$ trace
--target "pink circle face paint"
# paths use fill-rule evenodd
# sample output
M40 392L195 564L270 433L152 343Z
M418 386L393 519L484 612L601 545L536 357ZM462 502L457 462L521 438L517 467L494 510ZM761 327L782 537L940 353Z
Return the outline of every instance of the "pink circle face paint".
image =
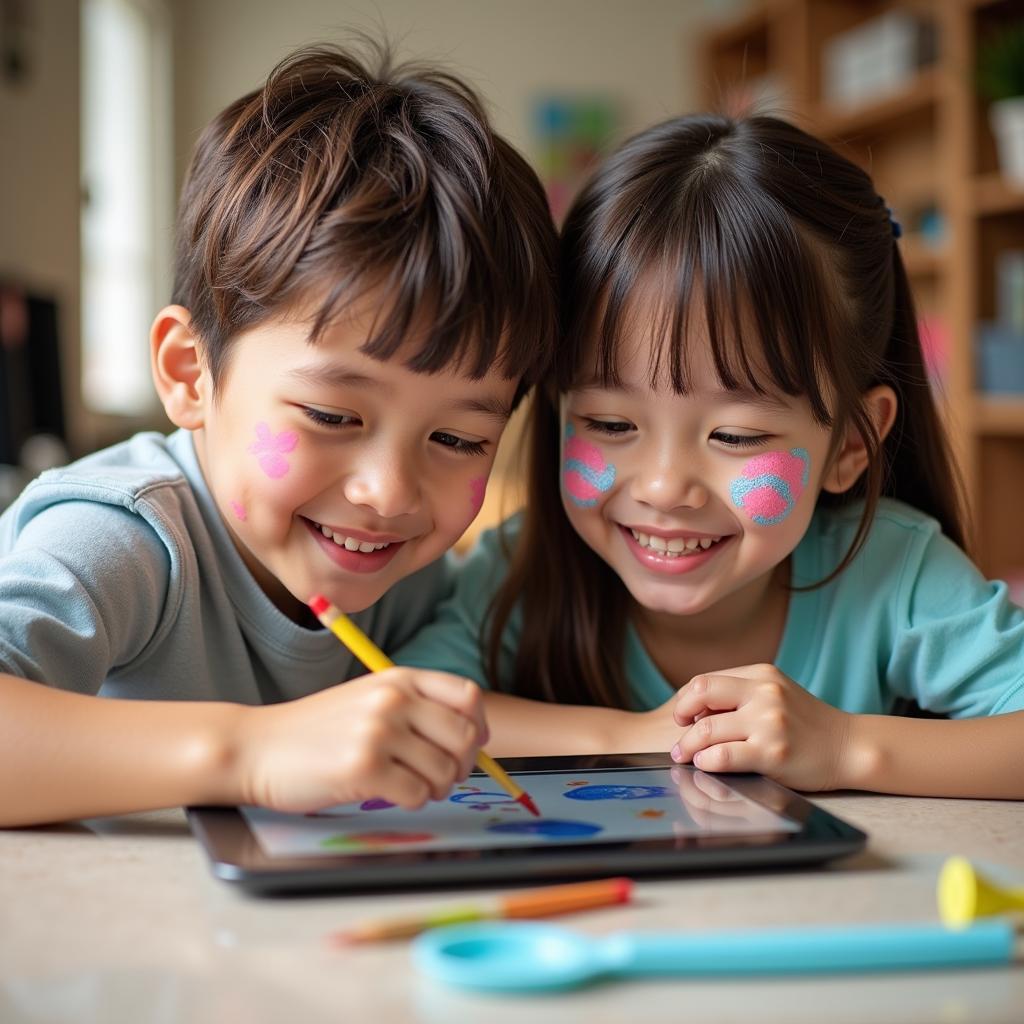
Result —
M288 473L290 467L285 455L294 450L298 443L299 437L295 431L283 431L275 435L266 422L260 422L255 426L256 440L248 446L248 451L257 456L260 467L266 475L274 479L279 479Z
M569 497L577 506L586 508L596 505L600 496L610 490L614 483L616 472L614 465L607 463L600 447L577 436L572 425L566 424L562 477L565 490Z
M245 522L247 519L247 511L244 505L237 501L232 500L229 504L232 511L238 521Z
M795 448L787 452L783 451L767 452L750 459L745 465L740 476L733 480L730 490L733 503L745 512L754 523L764 526L778 525L789 516L808 482L810 463L809 453L804 448Z
M488 480L488 477L479 477L470 481L470 505L474 519L479 512L484 502Z

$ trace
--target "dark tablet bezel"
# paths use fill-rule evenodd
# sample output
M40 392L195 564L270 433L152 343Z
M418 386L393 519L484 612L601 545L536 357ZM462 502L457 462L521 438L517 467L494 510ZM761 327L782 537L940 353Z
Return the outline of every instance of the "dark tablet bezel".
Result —
M282 858L265 854L243 816L235 807L192 807L187 810L191 826L209 856L214 876L253 892L267 894L306 891L356 891L448 885L474 885L499 881L541 884L556 880L615 875L672 874L700 870L774 867L818 863L859 851L868 839L863 832L776 783L758 775L722 775L719 779L732 789L802 825L800 832L722 836L677 837L555 845L548 841L535 847L488 848L457 851L427 851ZM664 753L502 759L503 768L514 773L599 771L673 767Z

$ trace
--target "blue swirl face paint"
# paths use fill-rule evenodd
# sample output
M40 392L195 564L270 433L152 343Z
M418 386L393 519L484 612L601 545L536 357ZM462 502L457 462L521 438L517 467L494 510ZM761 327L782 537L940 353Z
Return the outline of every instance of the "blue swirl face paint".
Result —
M745 465L740 476L731 483L730 493L733 504L745 512L754 523L763 526L777 525L788 517L806 486L809 478L810 458L806 449L794 448L788 452L782 451L767 452L750 459Z
M577 506L586 508L595 506L600 496L610 490L614 483L616 474L615 467L605 461L603 453L599 447L577 436L571 424L566 424L563 457L563 480L566 493Z

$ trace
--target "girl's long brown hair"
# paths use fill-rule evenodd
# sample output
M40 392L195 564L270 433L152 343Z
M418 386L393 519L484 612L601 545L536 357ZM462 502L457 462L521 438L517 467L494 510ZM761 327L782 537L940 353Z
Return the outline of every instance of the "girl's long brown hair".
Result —
M807 396L815 419L835 433L853 424L865 439L870 466L852 491L818 499L838 504L863 501L860 525L849 550L827 580L845 569L865 541L880 495L898 498L936 518L949 538L965 547L958 478L928 384L911 292L888 211L868 175L824 143L778 118L699 115L670 120L631 139L601 166L574 202L562 231L560 261L562 334L554 374L532 403L528 431L527 503L505 581L495 596L484 628L490 684L534 699L625 708L632 706L623 663L628 593L616 574L579 538L564 513L559 489L560 451L558 397L583 374L595 371L606 385L617 382L617 345L637 320L630 306L640 280L665 281L655 315L653 373L666 373L677 393L688 391L686 340L690 316L697 302L703 307L716 370L725 388L745 385L763 393L766 371L773 386L790 395ZM863 404L863 392L880 383L893 387L899 400L896 423L881 445ZM499 670L500 637L516 607L522 613L522 631L511 677Z

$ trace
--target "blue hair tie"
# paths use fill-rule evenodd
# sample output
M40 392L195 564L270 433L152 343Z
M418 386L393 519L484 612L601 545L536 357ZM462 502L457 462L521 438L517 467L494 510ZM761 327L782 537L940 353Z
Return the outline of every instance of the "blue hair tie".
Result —
M900 223L894 219L891 208L885 207L886 211L891 227L893 238L898 239L902 236L903 232Z

